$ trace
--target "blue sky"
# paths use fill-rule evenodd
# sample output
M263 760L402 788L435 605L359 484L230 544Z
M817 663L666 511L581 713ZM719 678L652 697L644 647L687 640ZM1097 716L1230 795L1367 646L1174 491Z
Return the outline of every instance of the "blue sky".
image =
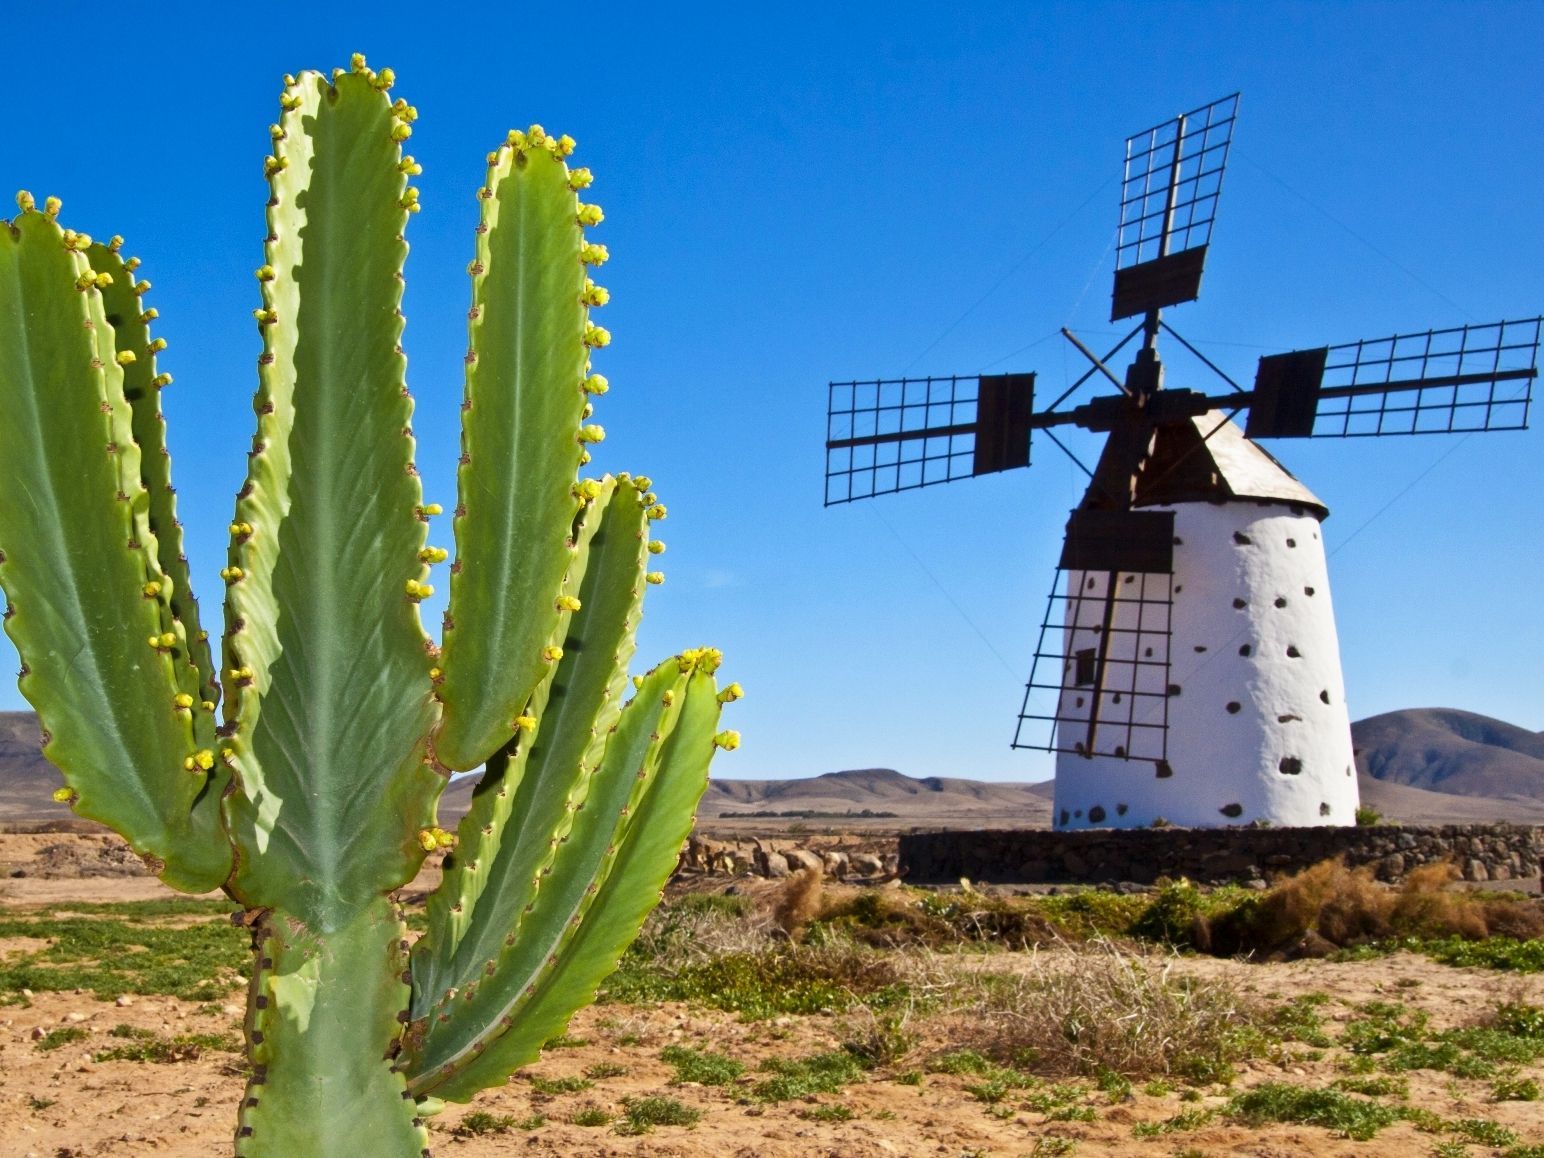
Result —
M1172 312L1171 323L1238 378L1264 353L1544 311L1539 145L1544 119L1535 55L1544 35L1544 4L1261 4L507 5L500 9L341 4L287 17L282 6L137 5L110 13L63 2L30 10L32 50L12 54L0 187L63 197L65 223L99 236L120 232L144 262L175 382L164 400L196 583L212 621L225 531L250 432L266 142L283 72L345 65L352 50L397 70L399 91L417 106L423 211L410 223L406 346L428 499L451 506L469 255L484 154L510 128L536 122L576 137L606 218L609 347L596 361L614 384L595 416L610 432L597 464L651 474L666 504L667 583L651 595L639 657L712 641L749 696L732 711L745 746L717 763L720 776L805 776L848 767L889 766L910 774L1035 780L1051 773L1047 755L1008 749L1066 517L1083 475L1045 441L1031 469L825 511L821 505L827 380L926 373L1035 370L1054 392L1081 369L1057 328L1109 345L1108 303L1122 144L1126 135L1237 89L1244 95L1201 300ZM1274 452L1332 508L1325 533L1353 718L1404 707L1459 706L1543 730L1540 495L1544 495L1544 430L1464 437L1275 443ZM25 706L8 680L0 708Z

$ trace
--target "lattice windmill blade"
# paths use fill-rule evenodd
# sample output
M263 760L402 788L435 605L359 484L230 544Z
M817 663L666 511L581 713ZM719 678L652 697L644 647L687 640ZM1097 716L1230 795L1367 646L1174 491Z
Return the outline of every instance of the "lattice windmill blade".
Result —
M1012 746L1128 760L1164 761L1167 754L1174 531L1174 511L1079 509L1072 511ZM1026 726L1044 737L1038 742L1025 740Z
M1113 321L1197 299L1240 99L1238 92L1127 138L1117 245L1117 260L1111 317Z
M913 378L829 383L825 506L833 505L1029 465L1035 374L1023 374Z
M1544 318L1535 318L1420 332L1264 357L1259 362L1246 430L1249 438L1350 437L1526 429Z

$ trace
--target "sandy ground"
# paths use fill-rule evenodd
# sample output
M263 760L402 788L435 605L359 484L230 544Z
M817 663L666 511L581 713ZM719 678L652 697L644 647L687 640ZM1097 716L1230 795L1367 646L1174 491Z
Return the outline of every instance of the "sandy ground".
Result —
M929 1073L916 1086L896 1080L949 1042L947 1024L919 1023L922 1039L915 1053L836 1094L763 1106L745 1095L766 1058L803 1056L838 1047L852 1026L841 1018L807 1017L747 1023L730 1014L671 1005L654 1008L602 1005L580 1012L569 1030L575 1044L551 1051L541 1061L467 1107L452 1107L431 1123L434 1154L474 1157L510 1154L703 1158L865 1158L894 1155L951 1158L1061 1154L1156 1158L1192 1155L1267 1158L1429 1155L1439 1139L1398 1123L1368 1142L1349 1142L1317 1127L1276 1125L1255 1130L1224 1124L1149 1138L1133 1137L1132 1126L1226 1103L1225 1091L1208 1087L1201 1102L1187 1102L1176 1092L1117 1100L1095 1095L1095 1121L1054 1121L1022 1109L1000 1118L963 1088L978 1079ZM108 1031L121 1023L162 1033L223 1033L239 1038L242 992L234 989L223 1002L203 1006L160 996L99 1003L88 993L39 993L26 1004L0 1007L0 1156L47 1158L150 1155L201 1158L230 1152L234 1107L242 1087L238 1055L217 1051L177 1063L94 1062L91 1055L118 1041ZM1175 959L1174 969L1202 977L1228 977L1262 998L1283 999L1310 992L1328 993L1327 1021L1345 1021L1360 1001L1398 1000L1428 1013L1437 1027L1472 1025L1499 1000L1544 1001L1544 980L1438 966L1423 957L1401 954L1370 962L1255 965L1201 958ZM1410 1074L1410 1102L1450 1118L1489 1118L1515 1130L1524 1143L1544 1143L1544 1102L1491 1102L1488 1083L1421 1071ZM135 876L49 879L38 872L5 881L0 907L13 911L68 899L123 900L163 894L152 879ZM672 1096L704 1113L695 1128L663 1127L636 1139L571 1122L575 1114L592 1106L616 1113L624 1096ZM710 1048L743 1062L751 1072L733 1087L676 1086L658 1052L670 1043ZM1245 1065L1235 1089L1274 1079L1322 1088L1339 1076L1336 1051L1312 1061L1305 1047L1290 1047L1288 1055ZM524 1119L543 1114L547 1121L537 1129L464 1137L455 1131L470 1110ZM533 1088L532 1079L581 1075L599 1064L626 1068L581 1092L548 1096ZM0 844L0 865L26 863L53 838L7 837ZM1028 968L1026 955L1005 953L952 959L958 968ZM48 1052L37 1048L37 1037L60 1026L78 1026L86 1038ZM855 1115L848 1121L822 1121L810 1113L840 1103ZM0 942L0 957L38 945ZM1544 1081L1544 1066L1531 1066L1523 1074ZM1076 1142L1069 1152L1053 1145L1058 1137ZM1471 1145L1474 1158L1499 1151Z

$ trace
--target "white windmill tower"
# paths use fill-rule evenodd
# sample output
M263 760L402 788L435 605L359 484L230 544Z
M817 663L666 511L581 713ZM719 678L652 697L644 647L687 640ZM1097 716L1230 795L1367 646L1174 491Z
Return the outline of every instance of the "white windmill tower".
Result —
M825 500L830 505L1030 465L1030 433L1062 426L1075 425L1108 436L1086 493L1071 516L1014 743L1058 752L1054 821L1059 829L1148 826L1156 820L1197 827L1264 822L1282 826L1351 825L1358 802L1349 724L1320 525L1329 510L1254 440L1314 436L1349 437L1525 428L1543 318L1500 322L1261 357L1250 391L1238 385L1161 319L1161 310L1197 298L1238 105L1236 93L1128 139L1111 320L1142 319L1102 358L1064 330L1092 367L1046 409L1034 409L1035 374L881 380L830 384ZM1222 395L1166 386L1157 344L1167 333L1231 389ZM1120 391L1066 411L1056 409L1097 373ZM1106 365L1127 345L1140 341L1123 378ZM1028 723L1050 734L1042 743L1020 743ZM1248 411L1243 430L1231 420Z

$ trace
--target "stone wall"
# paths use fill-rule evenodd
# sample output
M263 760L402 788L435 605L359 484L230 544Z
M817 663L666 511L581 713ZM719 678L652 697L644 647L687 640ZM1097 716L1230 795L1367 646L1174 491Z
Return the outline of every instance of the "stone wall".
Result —
M1539 828L1504 825L1453 825L1438 827L1347 827L1100 830L1063 832L1020 830L916 833L900 836L900 868L908 883L948 883L963 878L985 883L1151 883L1162 877L1187 879L1206 884L1250 881L1291 873L1328 858L1343 857L1349 866L1375 865L1378 879L1395 883L1416 866L1446 860L1455 863L1465 880L1538 882L1544 845Z

